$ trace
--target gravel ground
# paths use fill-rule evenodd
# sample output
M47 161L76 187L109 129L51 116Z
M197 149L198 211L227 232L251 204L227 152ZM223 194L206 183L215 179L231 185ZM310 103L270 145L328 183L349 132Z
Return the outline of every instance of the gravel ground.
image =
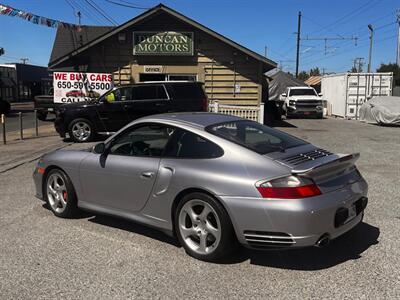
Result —
M187 256L174 240L154 230L129 222L109 217L87 215L71 220L55 218L42 202L33 197L34 189L31 177L35 162L28 162L0 175L0 299L34 299L41 298L87 299L166 298L275 298L400 299L400 206L399 202L400 180L400 128L374 126L345 120L327 119L323 120L290 120L278 128L310 141L324 148L339 152L362 152L358 165L370 186L369 203L363 223L347 234L334 241L327 247L275 252L262 252L243 250L230 259L218 264L200 262ZM71 147L88 147L79 144Z

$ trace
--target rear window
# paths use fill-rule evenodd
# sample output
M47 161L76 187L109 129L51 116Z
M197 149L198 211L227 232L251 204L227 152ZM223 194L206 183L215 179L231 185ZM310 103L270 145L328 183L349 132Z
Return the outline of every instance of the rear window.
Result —
M144 85L142 86L137 86L132 88L133 96L134 100L159 100L168 99L165 89L163 85Z
M291 89L290 92L289 96L299 96L303 95L310 96L316 96L316 92L312 89Z
M174 99L203 99L207 96L205 96L204 91L201 84L174 84L170 86L173 91Z
M217 145L193 133L180 129L178 129L174 134L170 141L164 154L164 156L169 157L181 158L204 159L216 158L223 155L223 150Z
M242 120L244 121L234 121L208 126L207 131L225 139L241 145L260 154L264 154L277 151L283 151L286 149L307 144L307 142L280 131L277 130L252 121Z

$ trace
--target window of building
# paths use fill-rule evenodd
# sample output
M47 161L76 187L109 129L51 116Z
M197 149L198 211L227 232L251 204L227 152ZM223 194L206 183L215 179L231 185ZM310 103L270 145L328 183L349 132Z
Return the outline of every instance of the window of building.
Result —
M168 74L168 81L197 81L197 75L193 75L189 74L185 75L170 74L169 76Z

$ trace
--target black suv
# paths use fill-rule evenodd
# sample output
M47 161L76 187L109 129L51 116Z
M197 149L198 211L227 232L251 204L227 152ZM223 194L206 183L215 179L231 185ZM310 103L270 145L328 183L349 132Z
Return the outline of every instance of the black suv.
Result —
M65 137L67 133L76 142L86 142L92 140L96 134L110 134L115 132L133 120L148 115L170 112L208 111L208 101L201 82L153 82L151 83L141 83L117 87L111 90L96 100L67 104L60 106L56 113L55 128L61 137Z

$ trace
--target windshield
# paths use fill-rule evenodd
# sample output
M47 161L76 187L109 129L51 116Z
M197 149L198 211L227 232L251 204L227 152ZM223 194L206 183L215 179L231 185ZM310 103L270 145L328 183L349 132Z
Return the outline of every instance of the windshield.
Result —
M311 96L315 96L317 95L314 89L305 88L303 89L291 89L290 91L290 95L288 96L300 96L304 95Z
M277 151L285 151L285 149L307 144L307 142L275 129L268 127L256 122L247 120L240 120L212 125L207 127L206 130L211 133L233 142L239 144L260 154L264 154Z

